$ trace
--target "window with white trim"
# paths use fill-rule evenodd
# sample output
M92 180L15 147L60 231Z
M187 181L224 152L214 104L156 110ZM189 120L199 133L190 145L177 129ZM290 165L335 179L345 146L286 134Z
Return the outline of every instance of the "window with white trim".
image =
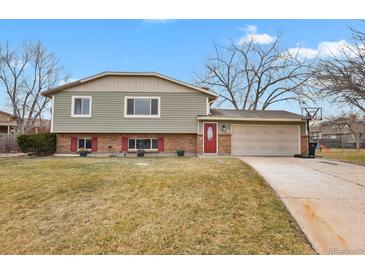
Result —
M158 149L158 139L156 138L129 138L128 141L128 149L131 150L135 150L139 149L150 150Z
M72 109L71 116L74 117L91 117L91 111L92 101L92 97L90 96L73 96L72 99Z
M160 117L160 97L125 97L125 117L145 118L149 118Z
M91 149L92 147L92 139L90 138L78 138L78 147L76 148L81 149Z

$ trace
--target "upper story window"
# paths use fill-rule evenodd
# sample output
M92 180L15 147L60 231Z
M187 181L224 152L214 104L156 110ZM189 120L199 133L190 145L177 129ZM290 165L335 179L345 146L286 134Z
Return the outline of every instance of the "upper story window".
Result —
M159 118L160 116L160 97L125 97L125 110L124 115L125 117L140 118Z
M90 96L72 96L72 102L71 117L91 117L92 101L92 97Z

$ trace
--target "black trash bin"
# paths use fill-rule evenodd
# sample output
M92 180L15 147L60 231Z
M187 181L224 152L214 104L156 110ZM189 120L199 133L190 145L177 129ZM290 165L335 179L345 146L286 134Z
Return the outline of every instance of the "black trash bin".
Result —
M313 157L314 159L315 155L315 151L317 146L317 143L311 142L309 144L309 151L308 155L309 157Z

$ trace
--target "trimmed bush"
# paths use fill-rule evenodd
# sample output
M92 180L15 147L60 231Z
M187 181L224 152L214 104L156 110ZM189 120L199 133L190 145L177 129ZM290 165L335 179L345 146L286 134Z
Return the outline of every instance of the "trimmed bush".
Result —
M54 154L54 153L56 149L56 134L52 133L43 133L41 134L24 134L17 137L17 142L20 148L23 153L30 153L31 155L40 156L45 156Z

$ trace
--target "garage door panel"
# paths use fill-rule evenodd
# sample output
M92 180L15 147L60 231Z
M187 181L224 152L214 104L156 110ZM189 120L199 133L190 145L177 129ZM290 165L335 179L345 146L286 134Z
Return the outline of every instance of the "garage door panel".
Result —
M266 142L270 141L281 142L285 141L288 142L293 142L297 143L297 141L298 140L294 139L293 135L288 136L286 135L279 136L274 134L269 134L265 136L261 135L245 135L241 134L237 137L236 137L232 135L232 140L237 140L239 144L241 139L249 142ZM296 133L294 136L296 137Z
M232 125L232 155L253 155L261 156L265 155L270 156L291 156L298 152L298 126L294 125L263 125L259 126L247 125Z
M293 141L284 143L279 142L276 144L266 142L262 141L263 142L258 142L242 143L237 143L239 144L235 145L235 148L241 149L248 148L252 148L261 149L259 148L268 149L274 149L278 148L280 149L287 150L288 148L296 150L297 148L297 143Z

